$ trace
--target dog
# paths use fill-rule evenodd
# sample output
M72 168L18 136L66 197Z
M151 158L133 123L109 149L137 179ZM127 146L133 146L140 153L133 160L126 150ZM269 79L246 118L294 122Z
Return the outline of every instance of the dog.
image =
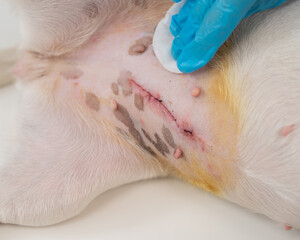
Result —
M152 49L152 39L155 28L172 4L170 0L93 0L83 1L13 0L11 4L19 15L22 33L22 41L18 51L18 61L10 61L21 97L18 105L9 144L0 168L0 222L30 226L46 226L66 220L80 213L93 199L106 190L128 183L145 179L170 176L184 180L229 201L266 216L290 228L300 228L300 75L300 16L300 1L291 0L276 8L256 14L242 21L211 62L205 67L191 74L180 75L167 72L159 63ZM1 54L3 62L10 56ZM12 77L1 77L1 83ZM10 68L2 64L1 68Z

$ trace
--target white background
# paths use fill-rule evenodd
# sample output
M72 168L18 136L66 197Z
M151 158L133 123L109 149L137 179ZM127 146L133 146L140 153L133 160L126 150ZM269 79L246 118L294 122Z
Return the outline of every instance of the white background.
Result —
M33 240L74 239L129 240L141 239L146 240L180 240L184 239L191 240L201 239L206 240L270 240L300 240L300 230L285 231L282 225L273 222L263 216L251 213L244 209L213 196L185 183L170 179L157 179L132 184L109 191L100 196L80 215L68 221L57 225L44 228L32 228L0 224L0 240ZM0 48L8 47L19 42L19 36L16 18L3 1L0 0ZM9 107L17 100L16 89L12 86L0 90L0 126L4 124Z
M18 28L18 23L15 12L10 6L9 4L9 0L0 0L0 49L7 47L12 46L19 42L19 37L20 39Z

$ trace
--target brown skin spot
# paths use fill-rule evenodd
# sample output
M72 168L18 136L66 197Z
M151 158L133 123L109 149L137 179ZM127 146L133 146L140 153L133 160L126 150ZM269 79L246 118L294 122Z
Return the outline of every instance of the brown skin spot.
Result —
M165 155L170 153L168 148L167 146L162 140L156 132L155 134L156 142L151 139L151 138L144 129L142 129L143 133L145 136L154 146L161 154L165 156Z
M149 147L147 146L146 145L141 135L138 130L134 127L134 124L131 118L129 113L125 107L120 104L118 104L118 108L114 113L117 119L123 123L123 124L129 128L129 132L132 137L137 141L138 145L146 151L153 156L156 156L155 152ZM128 136L125 131L119 128L116 128L116 129L123 137L127 137Z
M126 133L127 132L122 129L118 127L116 127L117 132L124 137L128 138L128 134Z
M145 137L152 143L152 139L151 138L148 134L143 128L142 131Z
M151 36L147 36L137 40L134 45L130 47L129 51L129 55L133 56L138 55L140 55L144 53L152 43L152 39L153 40Z
M144 109L144 101L143 97L138 94L135 94L134 99L134 103L137 109L141 111L145 110Z
M114 112L115 117L120 121L126 126L129 128L134 128L134 124L131 118L129 113L125 107L120 104L118 104L118 109L115 111Z
M154 157L158 156L156 154L150 147L146 146L142 146L144 150L145 150L151 155Z
M137 129L135 128L129 128L129 132L136 141L142 146L146 145L145 144L143 139L141 135Z
M136 55L140 55L146 51L147 49L147 47L145 45L141 44L136 44L132 46L131 46L129 50L129 55L133 56Z
M137 129L133 128L129 128L129 132L133 138L137 141L139 146L141 147L153 156L156 156L155 152L149 147L147 146L146 145L141 135Z
M169 154L170 153L168 148L167 146L159 136L156 132L155 134L156 142L154 145L157 149L160 152Z
M100 107L100 102L95 94L91 93L92 92L87 92L85 95L85 104L91 109L97 111L99 111Z
M119 93L119 88L117 84L116 83L112 83L111 86L112 92L113 90L114 95L118 95Z
M174 141L172 134L170 130L164 126L163 125L162 132L163 136L165 140L168 144L170 146L173 148L176 148L177 147Z
M129 84L129 83L128 79L129 80L131 76L131 72L127 71L121 71L118 79L118 84L121 86L123 94L125 97L130 96L132 94L132 90Z

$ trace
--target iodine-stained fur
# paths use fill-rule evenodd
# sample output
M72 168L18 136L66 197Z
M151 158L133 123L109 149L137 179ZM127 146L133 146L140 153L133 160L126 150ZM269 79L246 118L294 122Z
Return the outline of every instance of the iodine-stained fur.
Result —
M22 27L22 41L19 51L19 59L14 67L22 100L16 110L18 114L11 139L12 147L0 169L0 222L34 226L43 226L63 221L78 214L97 196L108 189L127 183L144 179L165 176L177 177L219 196L288 226L300 228L300 73L300 29L294 27L300 25L300 1L288 1L280 7L254 15L241 23L208 66L190 75L177 75L168 72L161 67L154 54L151 44L154 28L173 2L168 0L92 0L84 1L12 0L12 6L17 9ZM0 85L7 79L0 77Z

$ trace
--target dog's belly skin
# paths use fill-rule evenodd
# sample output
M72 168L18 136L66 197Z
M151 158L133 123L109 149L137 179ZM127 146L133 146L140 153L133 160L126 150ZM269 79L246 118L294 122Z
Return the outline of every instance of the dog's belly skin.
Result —
M46 225L66 219L81 211L95 196L109 188L125 183L146 178L169 175L179 177L219 196L266 215L277 221L299 227L299 207L295 203L300 197L295 191L299 185L298 179L287 187L287 181L274 166L279 165L281 170L294 178L300 171L295 162L300 150L294 150L299 142L299 103L295 100L300 98L293 76L297 75L291 62L286 71L286 87L279 90L284 99L279 105L273 106L273 99L266 94L269 90L282 85L282 80L275 78L259 65L249 72L252 66L251 57L230 42L221 49L218 55L210 65L192 74L178 75L167 72L159 63L152 50L151 39L156 22L149 25L138 24L140 19L128 19L121 22L117 21L103 29L79 49L63 56L46 58L34 53L25 53L15 68L15 73L21 80L19 84L23 97L21 108L22 118L20 126L21 136L16 137L17 146L10 163L3 168L0 180L7 183L0 193L10 196L0 203L0 221L28 225ZM55 201L63 196L62 202L69 202L75 196L84 204L70 203L70 209L61 212ZM26 211L17 208L18 203L34 201L38 198L37 207L25 206ZM27 192L14 199L16 188L27 188ZM194 97L191 93L196 86L201 89L201 95ZM267 147L255 149L260 141L265 142ZM280 156L288 156L288 163L281 163ZM266 40L257 49L263 49L270 44ZM259 163L255 165L249 160L252 156ZM273 116L268 125L263 120ZM19 169L14 175L14 165L19 165ZM283 108L289 102L291 111ZM286 117L282 120L275 120L282 115ZM39 181L44 188L34 184ZM273 132L265 135L265 129ZM268 112L278 111L274 116ZM51 200L55 205L49 207ZM271 55L265 59L274 59ZM47 205L47 212L42 207ZM262 171L265 178L261 178ZM261 87L262 81L266 84Z
M105 123L109 131L115 139L122 138L126 135L134 141L133 150L141 149L146 157L153 157L172 168L179 175L208 190L218 194L225 191L230 183L231 173L237 173L237 169L233 170L235 165L239 118L238 114L234 114L221 100L216 89L221 77L217 72L204 70L192 75L176 75L168 72L161 67L154 54L151 45L141 54L131 54L130 49L139 39L152 38L153 29L134 29L126 24L122 23L109 28L99 38L95 37L88 47L65 60L54 65L50 75L45 78L57 87L54 92L56 100L64 102L69 101L79 103L84 115L88 112L92 118L100 122ZM201 88L201 95L196 97L191 96L191 90L196 87ZM178 158L174 157L174 153L177 148L181 149L182 156ZM73 73L79 77L68 77Z

